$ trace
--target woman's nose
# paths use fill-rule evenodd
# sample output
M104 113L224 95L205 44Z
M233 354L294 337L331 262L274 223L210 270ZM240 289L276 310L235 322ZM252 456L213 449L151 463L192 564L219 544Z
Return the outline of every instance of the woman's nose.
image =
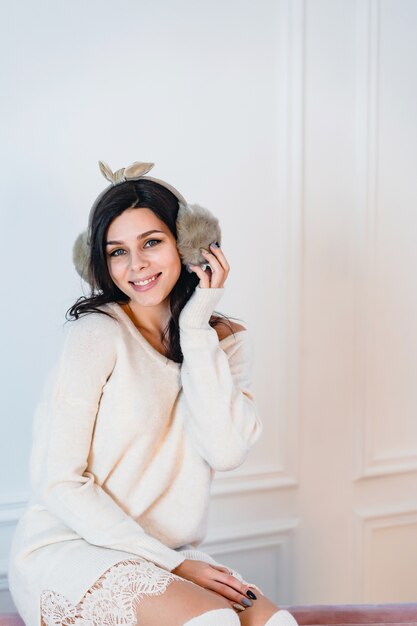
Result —
M131 268L135 270L138 270L144 267L148 267L148 262L146 258L146 256L141 254L140 251L134 251L131 255Z

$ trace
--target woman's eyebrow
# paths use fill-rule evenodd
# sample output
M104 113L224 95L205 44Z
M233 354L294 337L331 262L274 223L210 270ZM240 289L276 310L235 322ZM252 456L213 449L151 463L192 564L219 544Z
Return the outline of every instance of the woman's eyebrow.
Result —
M154 230L147 231L139 235L138 235L137 239L139 240L144 238L149 235L155 232L162 233L164 233L164 231L154 229ZM108 241L107 240L106 245L119 245L123 243L124 242L118 241L112 240L113 241Z

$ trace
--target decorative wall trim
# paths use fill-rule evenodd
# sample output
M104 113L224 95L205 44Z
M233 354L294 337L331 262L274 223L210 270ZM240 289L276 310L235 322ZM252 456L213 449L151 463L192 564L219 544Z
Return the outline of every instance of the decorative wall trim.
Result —
M363 467L359 479L372 478L378 476L384 476L407 473L417 471L417 455L411 454L413 455L398 455L385 458L380 458L374 457L367 462Z
M214 498L232 495L239 495L251 492L260 492L297 486L297 482L296 478L287 474L283 468L268 470L262 469L244 474L237 474L233 476L227 476L226 474L220 478L215 478L212 483L210 496ZM25 498L21 498L14 500L0 502L0 527L14 525L23 513L29 502L29 495Z
M245 474L233 476L226 476L213 480L211 491L211 497L217 497L235 495L251 492L258 492L297 486L297 479L287 474L283 468L281 469L272 469L269 471L261 470Z
M214 497L255 491L293 487L298 486L298 448L300 421L300 402L302 381L300 352L303 273L304 230L304 114L303 106L305 62L304 58L305 24L305 0L281 0L278 4L278 53L280 80L283 86L279 91L277 112L278 120L278 134L276 138L279 169L277 174L278 186L278 207L281 215L285 216L288 246L286 251L287 273L286 297L287 307L286 316L285 351L287 362L287 376L284 386L286 390L285 406L281 407L284 413L283 433L284 445L279 442L278 448L283 452L276 466L267 471L263 469L253 471L248 474L237 474L233 476L217 476L213 482L212 493Z
M27 505L29 500L29 495L25 498L18 497L20 498L13 500L0 502L0 527L11 526L15 525L18 520L24 511Z
M357 451L356 478L363 478L366 470L373 463L370 457L369 398L366 391L369 374L369 358L374 342L372 320L374 297L368 291L373 287L375 240L375 234L377 179L377 119L379 42L378 25L378 5L372 0L364 0L356 3L357 32L356 85L356 162L357 166L356 231L357 247L355 257L357 259L355 305L355 354L356 360L355 413L358 418L356 435Z
M293 477L286 474L284 469L274 469L269 471L261 470L252 472L245 474L238 474L234 476L225 476L218 479L214 478L211 489L211 497L219 497L233 495L239 495L250 492L257 492L268 491L288 487L293 487L297 485L297 480ZM21 498L14 500L0 502L0 527L5 526L11 526L15 525L27 506L29 501L29 496L25 499Z
M380 44L380 0L362 0L356 3L357 33L357 48L356 71L357 80L356 141L357 187L356 210L356 237L357 247L354 255L357 260L355 282L356 286L355 301L355 368L356 376L354 408L357 417L355 478L359 479L408 472L417 470L417 450L406 450L404 454L380 455L374 449L374 427L372 400L369 393L370 383L373 373L373 358L376 342L374 321L376 313L375 287L378 214L378 172L379 104Z
M359 600L357 601L363 601L366 594L366 586L368 569L371 561L370 554L372 543L372 536L376 530L383 528L392 528L413 523L417 524L417 507L414 501L408 505L394 506L389 508L385 507L361 508L354 510L355 542L355 561L354 566L355 570L353 579L356 587L355 595Z
M29 498L20 496L14 500L0 502L0 532L4 532L5 536L6 536L10 533L25 509ZM2 558L0 560L0 592L3 591L8 590L8 579L7 575L8 567L8 559Z
M287 360L287 379L284 384L287 391L285 406L286 454L282 461L285 471L281 476L285 478L280 486L297 485L299 478L299 433L301 421L300 400L302 393L301 351L302 339L302 310L304 247L304 107L304 82L305 0L287 0L279 3L279 31L278 35L280 64L279 69L283 87L279 90L278 111L278 134L277 141L279 172L277 172L278 186L278 199L280 214L287 217L287 271L286 300L287 304L286 319L286 339L285 352Z
M292 533L298 525L298 519L294 518L278 521L264 521L248 524L234 525L230 527L216 528L209 531L205 541L201 545L201 549L207 551L214 556L229 553L260 549L267 547L286 546ZM4 590L8 590L7 571L8 563L6 559L0 559L0 591ZM14 523L11 517L9 522Z
M212 529L208 534L206 539L201 546L203 550L207 550L210 554L214 555L226 553L240 552L248 550L255 550L267 547L278 546L287 542L289 536L298 525L298 519L292 518L287 520L275 521L264 521L250 524L236 525L236 524L229 528L222 528Z
M5 559L0 559L0 592L3 591L7 591L9 590L8 583L8 578L7 574L8 568L8 561Z
M282 95L287 95L279 122L280 134L288 133L280 159L280 164L287 168L282 171L284 185L280 202L289 215L288 235L287 338L286 354L288 359L287 402L288 451L291 456L284 461L289 479L298 482L299 476L299 433L301 421L300 408L300 400L302 393L302 379L301 362L303 294L304 232L304 195L305 191L304 180L304 78L305 66L304 57L305 35L305 0L288 0L286 4L288 41L286 42L287 54L284 58L286 63L286 89L281 90ZM281 26L280 38L284 41L283 30ZM281 145L279 137L277 146Z

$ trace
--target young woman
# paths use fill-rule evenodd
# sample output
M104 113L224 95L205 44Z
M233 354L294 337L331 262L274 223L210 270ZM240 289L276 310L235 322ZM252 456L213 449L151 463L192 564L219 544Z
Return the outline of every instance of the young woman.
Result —
M79 270L92 286L91 296L79 298L69 311L70 322L60 359L49 378L35 416L31 462L32 498L16 529L12 544L9 575L10 592L26 626L135 626L295 625L294 617L271 602L258 587L196 548L205 536L210 485L214 472L233 469L243 462L262 430L251 389L251 341L246 328L213 312L223 293L229 267L225 254L215 241L202 254L207 266L201 263L187 267L179 251L178 232L190 236L199 224L185 221L186 208L182 195L165 182L145 176L143 164L113 173L104 164L100 167L112 183L95 202L90 213L88 233L79 239L86 265ZM196 208L193 220L211 219Z

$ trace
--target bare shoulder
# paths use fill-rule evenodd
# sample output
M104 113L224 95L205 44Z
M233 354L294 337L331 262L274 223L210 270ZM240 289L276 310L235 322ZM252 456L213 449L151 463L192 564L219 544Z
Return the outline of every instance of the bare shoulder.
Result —
M215 326L216 333L217 331L219 342L232 334L240 331L247 330L243 325L231 321L230 323L224 322L222 321Z

